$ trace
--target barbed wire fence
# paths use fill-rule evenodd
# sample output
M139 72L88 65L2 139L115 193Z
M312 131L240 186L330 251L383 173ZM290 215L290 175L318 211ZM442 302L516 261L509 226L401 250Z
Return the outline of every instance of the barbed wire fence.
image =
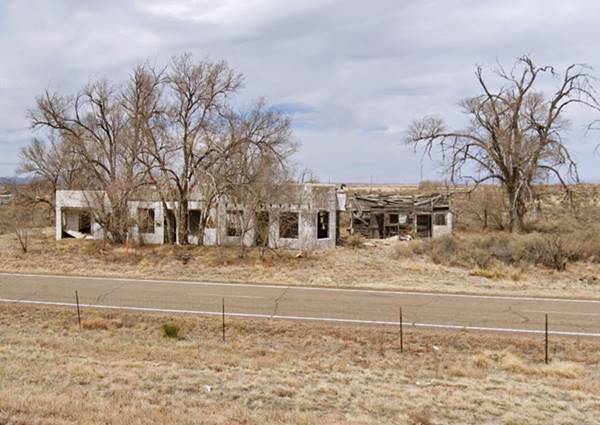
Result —
M147 313L155 313L168 316L189 315L220 318L220 338L223 343L227 342L227 319L232 318L239 319L278 320L297 321L356 326L381 326L380 347L384 344L383 338L388 338L390 328L396 328L398 352L402 353L411 349L405 345L405 337L407 329L433 329L455 332L504 333L527 334L533 336L540 336L540 351L546 365L551 362L551 336L581 336L600 337L600 333L595 333L595 324L591 323L590 328L580 331L564 331L552 329L549 313L544 313L540 322L529 322L527 328L510 329L491 326L492 320L484 320L480 323L464 325L456 323L440 324L419 322L418 308L412 308L412 316L407 321L406 310L401 304L394 307L389 303L372 306L372 311L379 314L378 318L369 317L364 311L357 313L351 304L340 302L330 305L327 314L317 313L318 307L307 304L302 307L295 306L295 314L280 311L285 296L290 288L286 288L281 295L273 299L266 298L258 300L250 296L243 298L234 295L229 299L221 294L200 297L191 295L185 299L178 299L176 303L164 298L158 307L156 297L142 294L133 298L124 297L115 289L95 296L87 297L84 290L74 290L73 300L55 301L31 301L43 305L56 305L74 308L79 329L82 330L82 316L86 310ZM382 309L386 309L386 315L382 316ZM391 320L393 312L397 318Z

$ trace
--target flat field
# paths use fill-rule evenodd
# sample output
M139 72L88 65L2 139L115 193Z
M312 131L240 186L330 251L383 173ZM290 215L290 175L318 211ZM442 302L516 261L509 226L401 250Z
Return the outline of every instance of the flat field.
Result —
M543 343L540 337L431 332L406 328L404 353L400 353L397 328L330 326L278 321L226 320L226 342L222 342L220 318L151 315L83 310L81 331L73 309L31 308L2 304L0 308L0 424L18 424L276 424L593 424L600 418L600 342L593 340L551 338L551 364L543 365ZM169 338L164 335L165 323L179 327L178 337Z

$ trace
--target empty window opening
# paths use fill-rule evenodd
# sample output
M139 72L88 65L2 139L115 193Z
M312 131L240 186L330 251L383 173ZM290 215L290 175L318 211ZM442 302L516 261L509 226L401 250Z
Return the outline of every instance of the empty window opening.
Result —
M79 227L78 231L85 234L91 234L91 215L89 211L82 211L79 216Z
M447 215L445 214L435 214L434 219L434 224L438 226L446 226L447 224Z
M416 230L417 236L426 238L431 237L432 229L432 216L428 214L421 215L416 215Z
M399 214L391 213L393 214L389 214L389 223L392 224L399 224Z
M317 215L317 239L325 239L329 238L329 211L319 211Z
M148 234L155 234L155 213L154 209L140 208L138 211L138 225L139 233Z
M280 215L280 237L290 239L297 239L299 234L299 214L296 212L282 212Z
M242 211L236 210L238 211L227 211L227 236L232 237L237 237L241 236L242 232L242 220L243 216Z
M62 227L62 237L67 238L81 238L92 233L92 216L90 210L74 209L63 209L61 213Z
M198 234L200 227L201 219L202 215L200 210L189 210L188 223L189 228L189 232L193 235L194 235Z

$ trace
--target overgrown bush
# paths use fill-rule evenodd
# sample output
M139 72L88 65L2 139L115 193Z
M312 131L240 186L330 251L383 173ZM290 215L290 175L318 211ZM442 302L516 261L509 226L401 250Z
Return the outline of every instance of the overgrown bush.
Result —
M418 249L422 247L421 241L401 241L394 246L392 256L395 258L404 258L424 254Z
M355 249L363 247L363 243L365 242L365 238L361 235L360 235L354 234L356 235L352 235L347 238L347 244L350 248Z
M164 323L162 327L163 331L163 335L168 338L180 339L180 331L181 331L180 327L176 324L172 322L166 322L168 323Z
M592 228L571 229L562 232L556 231L549 233L533 232L525 234L513 234L502 232L478 234L450 235L435 239L422 241L401 242L394 248L394 256L398 258L419 255L426 255L435 263L463 267L485 269L490 267L497 263L516 266L536 265L560 271L564 271L569 263L580 261L600 262L600 229Z

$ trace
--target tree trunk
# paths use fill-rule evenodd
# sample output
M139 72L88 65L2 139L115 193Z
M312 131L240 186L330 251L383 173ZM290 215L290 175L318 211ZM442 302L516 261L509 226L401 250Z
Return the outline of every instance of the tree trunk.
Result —
M205 220L203 219L201 219L199 224L197 236L198 240L197 245L202 246L204 245L205 225Z
M204 238L205 234L206 226L210 217L211 204L207 202L203 207L201 211L201 215L200 220L198 231L198 245L203 246L204 244Z
M488 228L488 211L486 206L484 209L483 230L487 230Z
M521 195L515 188L513 185L507 185L505 188L509 202L508 209L508 230L512 233L518 233L522 231L524 227L524 219L526 212L526 207Z
M188 199L180 200L178 211L178 221L176 225L178 236L178 243L181 245L188 245L189 223L189 210Z
M111 206L107 211L102 204L97 220L102 225L104 232L108 234L109 239L114 243L119 244L124 244L126 240L129 227L129 212L127 202L127 196L120 193L111 195L109 191L108 197ZM103 197L95 202L104 202Z

